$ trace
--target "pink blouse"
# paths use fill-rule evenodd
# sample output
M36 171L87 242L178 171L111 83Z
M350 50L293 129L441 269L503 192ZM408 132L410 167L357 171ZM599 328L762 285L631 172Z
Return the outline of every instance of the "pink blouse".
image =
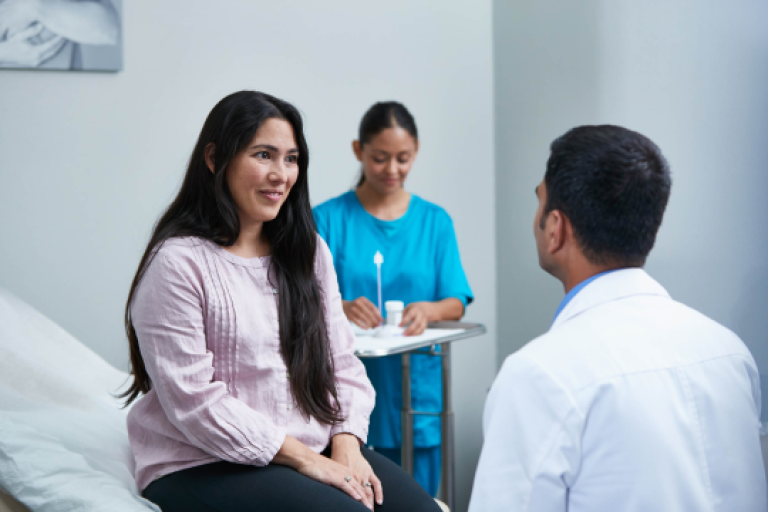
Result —
M340 404L345 422L333 427L302 417L291 393L287 370L280 352L276 290L268 280L269 258L245 259L234 255L212 242L194 237L169 239L159 250L140 283L130 309L146 368L152 380L152 390L134 404L128 415L128 434L135 458L137 486L142 490L156 478L179 470L221 460L258 466L269 464L289 434L318 453L325 449L333 435L343 432L352 433L365 442L375 395L362 364L354 354L354 336L344 314L330 250L318 235L315 265L333 357Z

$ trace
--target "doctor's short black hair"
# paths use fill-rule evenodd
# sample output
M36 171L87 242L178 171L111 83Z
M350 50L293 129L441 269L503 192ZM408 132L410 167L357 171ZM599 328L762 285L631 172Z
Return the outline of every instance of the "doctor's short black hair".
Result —
M636 132L618 126L602 125L574 127L552 143L545 176L547 198L542 219L542 227L547 214L553 210L560 210L571 222L575 238L589 261L597 265L643 266L654 244L670 194L671 178L668 163L657 146L648 138Z

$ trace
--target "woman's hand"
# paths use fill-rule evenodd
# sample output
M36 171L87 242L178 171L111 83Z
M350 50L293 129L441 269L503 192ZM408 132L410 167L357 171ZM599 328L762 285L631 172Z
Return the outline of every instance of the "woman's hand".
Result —
M351 468L336 461L314 452L292 436L286 436L284 443L271 462L291 467L301 474L322 483L336 487L346 493L354 499L361 502L372 509L373 505L369 492L363 486L357 475L353 475ZM346 477L351 477L348 482Z
M363 329L368 329L378 327L382 320L381 314L376 306L366 298L361 296L352 301L342 301L344 313L348 320L353 322Z
M333 437L332 446L332 459L337 462L348 468L350 475L361 485L364 490L364 498L363 503L373 511L374 498L378 505L383 504L383 489L380 481L374 473L370 465L361 453L358 438L351 434L338 434Z
M434 304L429 302L416 302L410 304L404 309L401 327L407 327L403 334L405 336L412 336L422 334L430 321L436 321L434 311Z

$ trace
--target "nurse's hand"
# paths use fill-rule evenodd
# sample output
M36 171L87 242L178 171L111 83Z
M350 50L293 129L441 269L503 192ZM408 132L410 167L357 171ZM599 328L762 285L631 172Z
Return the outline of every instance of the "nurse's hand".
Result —
M432 319L434 315L433 309L434 305L429 302L416 302L408 305L403 312L403 319L400 327L407 327L403 334L406 336L413 336L422 334L426 329L428 324Z
M352 301L342 301L344 313L348 320L353 322L363 329L368 329L377 327L381 324L382 318L378 309L375 305L366 298L361 296Z

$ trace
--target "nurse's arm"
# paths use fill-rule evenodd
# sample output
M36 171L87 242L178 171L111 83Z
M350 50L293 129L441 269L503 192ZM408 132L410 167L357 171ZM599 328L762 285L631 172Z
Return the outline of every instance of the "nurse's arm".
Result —
M348 320L356 324L363 329L369 329L377 327L381 324L382 318L377 307L365 297L362 296L352 301L342 301L342 305L344 313Z
M458 321L464 316L464 305L461 300L452 297L431 303L434 307L435 311L434 315L434 319L430 319L430 322L447 321Z

